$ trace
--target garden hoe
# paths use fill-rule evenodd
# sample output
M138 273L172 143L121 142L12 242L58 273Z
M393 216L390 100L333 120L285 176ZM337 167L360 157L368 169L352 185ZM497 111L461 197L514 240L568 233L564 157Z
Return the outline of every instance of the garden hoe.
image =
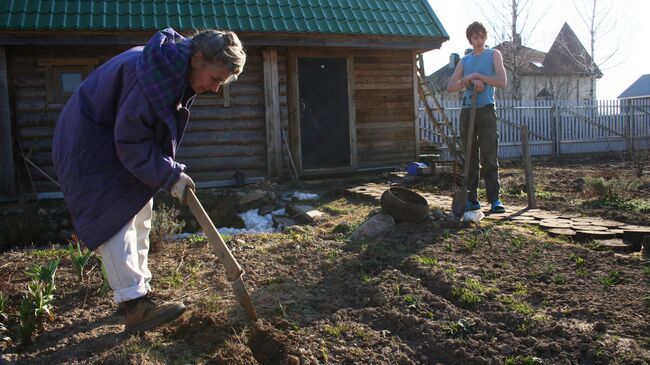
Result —
M193 189L188 187L186 190L186 200L190 209L210 241L219 259L223 264L235 295L249 316L253 321L257 321L257 315L249 294L244 284L242 276L244 272L225 243L199 201Z
M472 100L466 145L464 160L464 166L461 184L461 188L453 193L452 207L452 213L456 218L460 219L464 214L467 202L468 188L468 182L470 163L470 156L472 149L474 130L475 125L476 103L478 93L475 89L472 94Z

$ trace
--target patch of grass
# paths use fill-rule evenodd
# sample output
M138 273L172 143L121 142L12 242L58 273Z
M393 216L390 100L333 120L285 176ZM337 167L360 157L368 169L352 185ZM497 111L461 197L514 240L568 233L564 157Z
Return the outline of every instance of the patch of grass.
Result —
M533 307L529 304L513 296L503 295L497 295L496 300L503 304L511 311L519 313L526 315L532 315L535 311Z
M159 276L158 280L163 287L177 289L182 286L184 282L182 274L181 274L180 270L173 269L169 274Z
M518 249L520 249L524 247L526 241L525 237L517 235L511 238L510 242L512 246Z
M566 283L566 278L563 274L557 273L553 275L551 279L555 284L562 285Z
M544 267L544 271L548 274L552 274L556 272L557 268L557 266L553 264L545 264Z
M471 252L479 245L479 240L477 236L471 235L469 235L462 238L461 244L462 246L466 251Z
M470 306L472 306L480 302L484 294L491 290L491 289L484 285L478 280L473 278L467 278L464 283L464 287L452 287L452 294L464 304Z
M535 194L536 198L550 200L560 197L563 195L561 193L548 191L542 190L536 190Z
M409 305L412 305L416 303L416 298L414 296L410 295L405 295L403 298L404 302Z
M204 245L208 243L208 239L206 235L200 234L193 234L188 237L188 241L191 245L196 246L200 246ZM222 237L224 241L228 241L228 239L222 235Z
M650 265L646 266L645 266L643 270L643 274L647 277L646 278L650 279Z
M617 271L610 271L608 274L599 278L599 282L604 286L608 288L619 283L620 281L620 273Z
M510 357L505 359L504 361L504 365L533 365L542 364L542 360L539 358L531 356L527 356L523 357L517 356L519 357Z
M646 199L641 199L637 198L629 199L614 196L595 200L588 200L580 201L579 205L584 208L601 209L611 209L624 211L638 213L646 213L650 212L650 201Z
M578 268L582 267L585 263L585 262L584 258L574 254L573 255L572 253L571 258L574 262L577 268Z
M369 283L371 278L370 275L365 272L366 271L361 270L361 278L363 283Z
M337 338L346 333L351 329L350 325L346 323L342 323L338 324L334 325L336 326L327 325L327 324L323 326L323 331L328 335L332 337Z
M421 264L429 266L437 266L438 264L438 259L433 257L421 256L416 256L416 260Z
M328 256L328 261L330 264L334 264L336 261L338 257L339 252L336 250L333 249L329 251Z
M29 255L38 258L51 259L55 259L63 257L67 254L67 250L65 249L51 247L53 248L43 249L36 249L30 252L32 253Z
M445 250L449 252L452 252L453 250L453 242L450 240L448 240L445 244Z
M589 276L589 272L586 270L579 268L581 269L575 269L577 270L575 272L577 276L581 278L585 278Z

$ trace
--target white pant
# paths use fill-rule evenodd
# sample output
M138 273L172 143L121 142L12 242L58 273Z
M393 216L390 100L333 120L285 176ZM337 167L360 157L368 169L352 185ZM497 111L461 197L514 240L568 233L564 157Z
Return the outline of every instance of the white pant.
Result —
M151 223L153 207L153 199L151 199L135 216L112 237L98 248L105 268L109 283L114 293L114 301L118 303L141 297L151 290L149 283L152 276L148 267L149 233L151 229Z

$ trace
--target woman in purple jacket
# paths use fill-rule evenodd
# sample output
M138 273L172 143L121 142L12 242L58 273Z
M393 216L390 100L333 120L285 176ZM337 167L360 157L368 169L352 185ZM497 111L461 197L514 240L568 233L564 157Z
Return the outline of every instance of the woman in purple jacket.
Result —
M78 235L89 248L99 249L116 302L126 304L125 332L130 333L148 330L179 317L186 310L181 302L158 303L149 295L151 275L147 265L154 193L161 189L168 191L185 204L185 188L195 186L191 178L183 172L186 166L175 161L175 154L189 120L189 109L197 94L217 91L219 87L236 79L243 69L246 58L241 42L233 32L212 30L203 31L191 38L186 38L169 28L155 34L144 47L135 47L109 60L87 77L67 102L57 121L53 143L53 158L58 178Z

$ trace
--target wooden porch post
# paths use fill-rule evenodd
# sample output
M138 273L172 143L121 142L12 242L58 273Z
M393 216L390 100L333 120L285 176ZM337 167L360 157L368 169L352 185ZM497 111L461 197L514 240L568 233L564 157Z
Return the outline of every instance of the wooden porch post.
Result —
M265 49L263 53L264 87L266 130L267 171L268 178L276 178L282 176L282 155L280 109L277 58L277 50L273 49Z
M13 150L11 120L11 110L9 102L9 87L7 69L6 48L0 45L0 169L2 173L0 175L0 194L13 194L16 192L15 177L15 170L13 156Z

